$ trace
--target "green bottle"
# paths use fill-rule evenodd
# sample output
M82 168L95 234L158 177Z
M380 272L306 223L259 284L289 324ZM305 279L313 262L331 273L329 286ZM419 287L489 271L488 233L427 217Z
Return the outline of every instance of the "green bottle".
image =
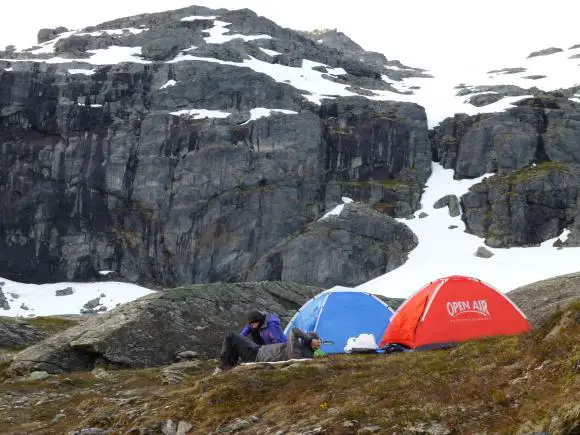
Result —
M313 355L314 358L318 358L326 356L327 354L323 351L319 349L316 349L313 354Z

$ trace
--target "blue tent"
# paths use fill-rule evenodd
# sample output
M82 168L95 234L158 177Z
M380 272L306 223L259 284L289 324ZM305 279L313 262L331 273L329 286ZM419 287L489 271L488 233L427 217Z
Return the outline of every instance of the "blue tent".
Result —
M377 343L380 341L387 327L394 312L390 307L377 296L369 293L343 287L336 287L320 293L305 303L292 318L285 330L285 335L289 334L292 328L296 327L308 332L317 332L323 341L327 341L332 343L324 343L320 348L327 353L343 353L349 337L357 337L361 334L373 334Z

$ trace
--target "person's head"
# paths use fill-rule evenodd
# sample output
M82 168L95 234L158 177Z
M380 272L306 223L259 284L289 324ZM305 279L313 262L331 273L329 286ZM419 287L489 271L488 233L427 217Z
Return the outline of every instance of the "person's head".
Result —
M256 329L260 327L263 323L265 319L265 314L264 314L259 311L255 310L248 313L248 324L253 328L251 329Z
M312 350L316 350L320 348L321 342L321 340L319 336L316 332L310 332L307 334L311 337L311 341L310 343Z

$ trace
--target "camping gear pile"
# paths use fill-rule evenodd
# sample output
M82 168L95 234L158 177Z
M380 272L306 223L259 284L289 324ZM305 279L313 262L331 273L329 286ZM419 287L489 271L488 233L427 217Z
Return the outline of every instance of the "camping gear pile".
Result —
M478 279L464 276L451 276L432 281L412 295L395 312L378 295L343 287L335 287L317 295L305 303L289 322L286 333L294 327L318 333L324 339L320 350L328 354L371 352L386 352L431 349L452 346L460 342L494 336L521 334L533 329L523 312L504 294Z

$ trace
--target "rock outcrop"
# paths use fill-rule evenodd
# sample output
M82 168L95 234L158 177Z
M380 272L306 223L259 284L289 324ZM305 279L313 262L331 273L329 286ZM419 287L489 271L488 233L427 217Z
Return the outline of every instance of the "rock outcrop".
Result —
M49 373L57 373L81 370L91 370L98 365L115 368L130 367L144 367L168 364L174 361L179 353L187 350L195 352L202 358L214 358L218 356L224 333L230 330L238 330L246 323L245 316L252 308L275 312L281 317L284 325L301 305L321 290L320 288L280 282L262 282L258 283L212 284L184 287L149 295L111 311L88 319L80 324L48 338L44 341L26 349L14 356L10 369L13 374L23 374L32 371L45 371Z
M533 324L538 325L549 318L552 314L560 310L566 309L569 304L580 299L580 273L575 273L552 278L527 285L511 291L507 295L527 316Z
M324 103L319 110L324 123L324 138L327 153L326 157L329 182L326 186L326 203L337 200L342 196L369 203L376 210L397 217L406 217L418 208L424 184L431 172L431 156L429 152L430 144L428 134L422 128L427 122L424 110L421 106L408 103L371 103L360 98L344 98L334 102Z
M580 188L580 165L547 162L531 168L515 171L507 175L490 177L472 187L469 192L462 197L463 217L466 224L466 231L485 238L486 244L493 247L528 246L535 246L546 240L559 236L563 230L580 218L577 214L576 205Z
M4 294L4 293L1 287L0 288L0 309L5 310L9 310L10 308L10 306L8 300Z
M32 325L28 324L25 320L14 318L4 317L0 317L0 348L17 348L30 345L38 342L47 337L47 334Z
M448 210L451 217L458 217L461 213L459 198L455 195L446 195L439 199L433 204L433 208L438 209L445 207L448 207Z
M529 54L528 57L529 58L541 56L545 56L553 54L564 51L562 48L556 47L548 47L550 48L543 49Z
M0 275L17 281L38 282L102 279L99 270L113 271L118 279L167 287L191 283L238 282L269 252L285 240L298 235L344 195L371 205L378 211L401 218L416 210L425 180L430 172L430 149L425 110L416 104L369 100L364 97L391 88L382 76L397 80L397 66L376 52L363 56L360 47L333 37L330 44L314 41L311 36L283 28L249 10L227 11L192 6L181 10L124 18L75 32L42 32L43 49L11 53L0 65ZM296 77L300 70L321 84L322 90ZM423 71L406 67L404 74L422 76ZM375 251L363 249L360 258L369 258Z
M407 259L408 253L417 246L418 240L414 233L406 226L383 214L374 211L364 204L351 203L345 205L338 216L332 215L308 225L303 232L282 242L261 259L246 278L253 281L263 280L314 283L327 288L336 285L355 286L388 272L402 265Z
M455 178L475 178L488 173L499 174L471 187L469 193L460 198L467 232L486 238L487 245L495 247L532 246L561 234L564 229L574 227L580 218L577 207L578 189L580 185L580 154L575 144L580 140L580 117L576 104L563 95L554 93L518 102L518 106L501 113L472 116L460 115L447 119L431 133L433 158L445 167L455 169ZM578 243L578 232L575 228L570 240L570 246Z
M540 98L524 99L513 108L500 113L470 116L460 115L447 119L432 131L433 159L448 169L455 169L456 178L475 178L487 173L496 172L501 174L546 161L554 161L564 163L580 163L580 154L574 145L580 137L580 116L575 103L566 98L552 95Z

